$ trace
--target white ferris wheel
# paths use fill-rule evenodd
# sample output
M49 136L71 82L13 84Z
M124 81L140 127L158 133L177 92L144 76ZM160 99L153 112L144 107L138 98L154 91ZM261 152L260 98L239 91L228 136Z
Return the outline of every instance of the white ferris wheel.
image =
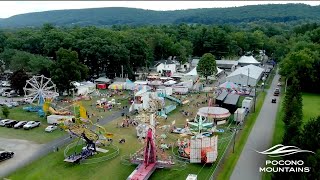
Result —
M56 85L52 82L51 78L48 78L42 75L40 76L34 76L28 80L27 79L26 84L24 88L25 96L28 100L31 103L36 102L34 101L38 100L37 104L43 104L46 98L54 98L60 95L56 92Z

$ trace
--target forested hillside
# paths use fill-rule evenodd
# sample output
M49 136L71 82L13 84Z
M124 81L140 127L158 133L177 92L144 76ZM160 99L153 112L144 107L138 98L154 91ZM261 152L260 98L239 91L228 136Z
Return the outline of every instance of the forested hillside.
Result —
M305 21L320 21L320 6L312 6L301 4L284 4L282 5L259 5L228 8L220 8L198 9L187 10L165 11L157 11L128 8L100 8L73 10L61 10L23 14L0 20L0 27L4 28L21 27L37 27L41 26L45 23L50 23L57 26L75 26L73 25L86 26L90 25L99 26L126 25L173 24L185 23L189 24L235 24L251 22L276 22L297 23Z

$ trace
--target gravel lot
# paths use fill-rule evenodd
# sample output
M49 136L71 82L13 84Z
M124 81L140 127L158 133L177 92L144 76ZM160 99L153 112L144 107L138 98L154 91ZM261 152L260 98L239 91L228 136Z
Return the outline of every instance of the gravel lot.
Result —
M12 172L13 169L16 169L19 164L23 165L25 161L26 162L40 149L45 145L43 145L34 143L34 142L24 140L14 139L10 139L0 138L0 148L8 151L12 151L15 153L14 157L5 161L0 162L0 178L5 176Z

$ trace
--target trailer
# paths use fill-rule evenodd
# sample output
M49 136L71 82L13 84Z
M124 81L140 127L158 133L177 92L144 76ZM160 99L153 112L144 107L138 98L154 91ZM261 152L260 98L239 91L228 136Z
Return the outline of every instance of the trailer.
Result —
M64 119L64 121L73 121L71 120L75 118L74 116L70 116L54 115L49 115L51 116L47 116L47 123L50 124L57 124L60 122L58 121Z

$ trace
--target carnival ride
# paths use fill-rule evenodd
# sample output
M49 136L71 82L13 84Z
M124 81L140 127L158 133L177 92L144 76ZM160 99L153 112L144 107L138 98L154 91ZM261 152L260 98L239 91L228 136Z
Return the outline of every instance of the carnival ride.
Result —
M85 109L82 107L80 107L80 118L72 120L74 122L65 123L61 123L60 126L64 129L69 132L70 136L74 136L79 138L76 144L72 143L66 148L65 153L65 162L76 163L93 163L100 162L103 160L107 160L114 157L119 154L119 150L117 146L112 145L113 139L113 134L107 132L105 128L97 124L94 124L91 120L87 119ZM104 158L100 157L96 162L95 158L91 158L92 162L88 162L88 158L97 154L97 152L107 153ZM109 147L114 150L111 154L103 147ZM80 140L84 140L85 146L79 143ZM79 147L83 146L79 153ZM70 152L73 148L73 152L71 155Z
M44 116L45 114L43 108L43 103L44 105L46 99L48 99L52 100L58 96L59 95L56 91L56 86L51 80L51 78L48 78L42 75L40 76L34 76L28 80L27 79L26 84L24 88L23 88L25 93L25 97L31 105L23 108L25 111L32 112L38 112L39 116Z
M178 140L177 144L179 149L178 150L179 155L186 158L190 159L190 163L211 163L215 162L218 156L218 147L217 149L218 143L218 135L211 137L199 137L195 136L190 139L186 139L183 141Z
M154 130L151 128L149 128L146 137L145 145L144 149L143 149L139 151L131 157L131 163L136 164L138 164L138 167L131 173L127 179L130 180L147 180L155 170L157 168L169 168L174 164L172 160L173 159L165 160L159 160L158 156L157 155L157 147L156 147Z

